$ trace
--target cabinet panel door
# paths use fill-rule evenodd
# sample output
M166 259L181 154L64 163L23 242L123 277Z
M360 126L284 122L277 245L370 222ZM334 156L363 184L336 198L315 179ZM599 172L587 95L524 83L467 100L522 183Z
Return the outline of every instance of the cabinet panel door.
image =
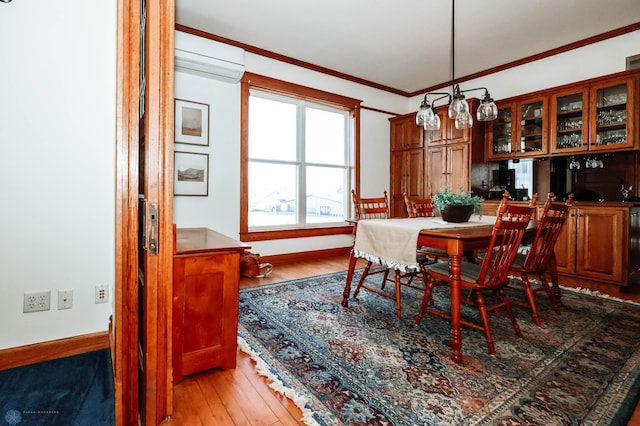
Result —
M432 147L427 149L427 183L426 181L427 192L432 194L447 186L447 167L446 152L447 148L443 145L438 147Z
M554 249L557 265L557 269L559 273L575 274L576 227L577 212L573 209L566 221L555 245Z
M405 190L406 171L405 166L405 151L394 151L391 155L391 168L390 172L391 186L391 192L394 196L396 195L401 196L403 191Z
M486 141L486 145L487 149L485 154L487 159L492 159L513 158L512 148L515 148L515 127L512 122L516 120L514 116L515 104L510 104L499 105L497 119L492 121L487 124Z
M410 197L417 198L422 198L424 194L424 151L421 149L413 149L404 151L392 151L391 160L391 217L407 217L406 212L403 192L407 192Z
M470 173L470 161L469 144L455 144L448 147L447 158L447 183L453 192L465 191L469 191Z
M199 254L179 256L174 257L173 295L173 364L175 384L184 376L216 367L226 369L235 368L237 351L237 325L239 285L239 253L226 253L224 254Z
M411 114L392 119L390 122L391 130L391 150L421 148L423 145L424 131L422 127L415 124L415 114Z
M582 208L578 210L579 214L577 224L578 234L576 251L577 255L576 273L586 277L616 281L623 281L623 264L627 254L627 249L624 245L624 234L627 223L625 219L626 213L625 209L595 208Z
M517 130L516 137L516 146L511 148L513 152L517 152L519 157L532 156L536 156L548 153L549 140L548 129L548 97L534 97L521 100L518 104L517 111L519 115L517 121L515 122Z
M591 87L590 110L590 151L599 151L626 150L637 146L635 127L637 119L635 109L636 100L634 78L623 78L602 83Z
M579 89L575 88L567 91L560 92L551 96L550 119L551 126L550 143L552 153L562 153L585 152L588 150L589 126L589 96L587 88Z
M406 159L405 163L407 168L405 189L404 189L411 198L422 198L424 195L424 151L421 149L414 149L406 152Z

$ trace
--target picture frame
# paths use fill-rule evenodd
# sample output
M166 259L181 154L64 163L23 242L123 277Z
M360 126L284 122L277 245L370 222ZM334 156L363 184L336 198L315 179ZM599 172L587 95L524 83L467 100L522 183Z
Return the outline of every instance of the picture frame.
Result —
M209 146L209 105L204 103L184 100L175 98L175 120L174 139L175 143L205 146Z
M209 164L209 154L174 151L174 195L179 196L208 196Z

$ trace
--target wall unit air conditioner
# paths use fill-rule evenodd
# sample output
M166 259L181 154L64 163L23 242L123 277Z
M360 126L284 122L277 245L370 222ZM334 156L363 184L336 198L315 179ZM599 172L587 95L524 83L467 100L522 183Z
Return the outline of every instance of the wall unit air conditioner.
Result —
M179 31L175 31L175 67L176 71L180 71L204 77L235 83L240 80L244 72L245 67L244 62L244 50L237 47L228 45Z

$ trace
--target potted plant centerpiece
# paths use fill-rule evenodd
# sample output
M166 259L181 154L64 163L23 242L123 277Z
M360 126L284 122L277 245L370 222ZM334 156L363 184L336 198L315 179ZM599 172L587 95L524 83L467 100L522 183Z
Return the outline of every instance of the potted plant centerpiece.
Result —
M434 204L439 211L443 220L456 223L467 222L473 213L481 215L481 204L484 199L479 196L474 196L471 192L463 191L462 190L458 193L454 193L447 187L434 194L432 198Z

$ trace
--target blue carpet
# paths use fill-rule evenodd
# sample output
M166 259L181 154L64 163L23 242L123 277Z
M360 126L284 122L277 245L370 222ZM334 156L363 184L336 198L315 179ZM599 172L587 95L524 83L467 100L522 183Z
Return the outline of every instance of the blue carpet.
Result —
M396 319L394 302L366 291L351 299L347 309L341 306L345 272L276 284L243 289L240 293L239 328L241 348L258 360L259 371L272 378L274 388L292 397L302 409L307 424L324 426L345 425L494 425L507 426L592 425L605 426L626 424L637 402L640 371L640 305L568 290L564 291L562 315L555 314L547 300L540 298L539 306L543 327L535 326L527 309L516 307L516 315L525 338L517 338L508 319L492 315L491 320L497 351L495 356L489 354L483 332L463 326L463 361L459 364L451 363L449 341L450 323L438 317L426 316L418 326L414 322L420 299L416 291L403 288L403 316ZM434 290L434 303L439 309L448 310L448 288L441 287ZM463 307L461 316L477 322L477 310ZM370 283L381 280L375 275Z
M27 425L57 426L114 425L114 394L113 375L109 349L105 349L72 356L0 371L0 424L17 425Z

